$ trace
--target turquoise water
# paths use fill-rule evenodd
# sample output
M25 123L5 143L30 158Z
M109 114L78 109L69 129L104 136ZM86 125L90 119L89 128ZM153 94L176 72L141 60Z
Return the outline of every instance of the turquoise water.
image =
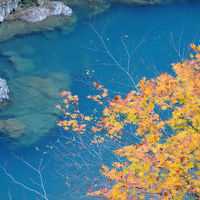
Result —
M89 146L87 137L80 138L76 136L75 142L78 146L68 143L66 148L66 141L74 140L72 135L56 127L56 121L62 118L61 114L55 110L55 105L61 101L58 95L60 91L69 89L75 94L79 95L82 103L80 108L87 113L95 107L92 103L88 105L85 96L93 92L86 74L87 70L94 71L93 76L111 90L111 96L118 92L123 94L133 89L133 84L127 75L113 63L112 59L106 54L103 46L97 35L92 29L91 23L99 34L103 33L103 38L107 47L112 55L123 68L127 70L128 62L126 48L133 54L130 60L130 73L136 83L144 76L151 78L162 72L173 73L170 64L181 60L189 54L188 45L193 42L199 43L200 37L199 33L200 29L200 4L196 3L175 4L139 7L116 5L106 12L91 19L87 18L80 18L74 30L68 34L60 29L49 32L42 32L15 37L11 40L0 43L0 76L8 80L8 85L11 91L11 101L8 105L1 107L0 120L15 119L18 123L20 131L7 130L6 134L15 133L19 137L10 139L2 135L0 153L2 166L7 160L7 169L19 180L25 184L40 190L38 186L32 183L29 177L38 182L36 174L11 155L11 152L19 156L23 155L24 159L36 166L41 158L44 158L43 164L48 166L43 170L47 193L50 199L90 199L86 194L88 186L94 186L103 180L100 176L98 171L102 161L107 163L112 162L113 157L108 150L114 148L110 145L97 147L91 147L91 152L79 148L78 142L82 142ZM9 200L9 192L14 200L26 199L30 200L41 199L33 193L23 189L10 181L1 170L0 173L0 199ZM62 133L69 139L61 139ZM53 149L46 147L46 145L52 145ZM108 151L102 152L103 148ZM77 157L71 154L79 155ZM97 175L98 179L94 179Z

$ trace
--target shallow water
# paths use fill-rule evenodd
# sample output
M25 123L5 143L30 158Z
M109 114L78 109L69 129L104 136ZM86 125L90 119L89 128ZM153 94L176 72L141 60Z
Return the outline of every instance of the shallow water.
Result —
M7 164L9 171L23 182L33 185L27 177L35 177L34 173L23 166L25 165L9 154L13 152L17 155L23 155L26 160L36 165L41 157L45 157L44 164L50 162L44 171L47 190L50 199L90 199L85 196L87 186L94 184L93 177L98 174L99 165L85 174L75 167L67 167L59 171L60 176L55 175L54 170L63 164L69 164L68 160L53 161L53 150L45 146L49 144L54 145L59 144L58 137L62 131L56 127L56 121L63 116L55 109L55 105L61 101L58 95L60 91L69 89L75 94L79 95L82 103L80 108L86 112L92 109L94 105L88 105L84 97L93 92L89 84L86 73L89 69L95 78L103 83L108 89L112 90L111 95L117 92L125 93L133 89L133 85L125 73L113 64L113 60L103 52L104 48L96 33L92 30L91 23L99 34L103 33L103 38L108 48L117 61L122 67L127 68L127 59L126 48L133 53L130 63L130 72L135 82L144 76L151 78L162 72L173 73L170 64L188 56L189 52L188 48L190 43L200 41L199 33L200 29L200 3L177 4L150 6L126 6L116 5L106 12L91 19L83 18L77 22L76 28L69 34L64 28L48 32L42 32L16 37L11 40L0 43L0 76L8 80L8 85L11 91L11 102L0 109L0 120L14 119L23 125L15 132L20 138L9 140L2 135L1 140L1 164L8 160ZM0 199L5 200L9 199L8 191L14 200L26 199L30 200L41 199L35 195L12 183L1 170L0 175ZM89 158L88 163L97 158L85 152L79 154ZM69 149L73 152L81 151L72 145ZM103 159L107 162L109 154L104 154ZM63 133L71 138L70 133ZM70 177L66 184L66 177Z

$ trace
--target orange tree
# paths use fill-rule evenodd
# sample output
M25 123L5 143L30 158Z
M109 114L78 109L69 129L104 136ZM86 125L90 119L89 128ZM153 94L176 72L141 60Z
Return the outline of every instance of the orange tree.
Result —
M100 94L88 97L104 107L102 115L98 120L92 115L88 116L81 113L78 108L79 100L77 95L73 96L70 91L65 91L60 94L64 99L65 107L58 105L56 107L65 113L65 119L58 122L58 126L63 126L65 130L71 129L78 134L86 134L91 133L95 134L94 138L94 142L104 142L105 138L109 137L120 142L126 140L130 142L114 151L117 156L125 158L120 162L114 162L111 170L103 164L101 173L107 177L110 183L96 191L92 192L90 187L88 195L95 196L99 196L104 199L122 200L131 199L157 198L160 199L182 199L189 196L195 199L200 199L200 46L196 46L192 43L193 54L190 54L191 60L184 60L180 63L172 64L175 75L172 76L166 73L162 74L154 79L148 80L144 77L137 86L138 90L133 90L124 97L117 95L111 100L108 96L108 91L96 81L94 84ZM131 142L132 134L140 140L137 142Z

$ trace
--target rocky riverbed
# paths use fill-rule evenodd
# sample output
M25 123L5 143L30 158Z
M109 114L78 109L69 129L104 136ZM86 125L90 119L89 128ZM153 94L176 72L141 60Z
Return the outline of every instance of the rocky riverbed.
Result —
M32 58L36 52L30 45L21 43L13 46L6 45L0 49L1 58L0 63L0 74L7 79L7 83L4 79L0 79L0 135L6 140L11 141L12 147L27 146L33 144L45 136L51 129L55 127L57 121L61 114L55 107L59 100L59 93L63 90L69 89L71 82L69 74L66 70L62 72L54 70L53 72L45 71L38 69L35 62Z
M36 75L23 77L8 81L11 92L9 105L0 108L1 115L5 118L0 120L0 131L7 139L12 140L13 144L25 146L29 145L34 143L47 134L49 130L55 126L60 114L55 107L55 106L59 99L59 93L62 89L61 88L65 89L69 88L70 84L70 80L68 74L59 73L44 74L44 79Z

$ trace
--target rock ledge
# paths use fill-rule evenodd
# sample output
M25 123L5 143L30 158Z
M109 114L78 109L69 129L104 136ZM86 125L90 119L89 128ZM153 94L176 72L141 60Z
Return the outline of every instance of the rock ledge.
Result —
M70 17L72 14L72 9L70 8L62 2L60 1L51 1L41 6L34 6L24 9L24 8L20 10L14 14L10 15L9 20L18 19L27 22L32 23L36 23L45 19L50 16L57 15L62 15Z
M19 7L19 4L21 0L0 0L0 22L3 22L5 18L6 19L9 15L9 14L15 10Z
M2 103L7 100L9 100L9 95L8 97L9 91L8 87L6 81L6 80L0 78L0 103Z

